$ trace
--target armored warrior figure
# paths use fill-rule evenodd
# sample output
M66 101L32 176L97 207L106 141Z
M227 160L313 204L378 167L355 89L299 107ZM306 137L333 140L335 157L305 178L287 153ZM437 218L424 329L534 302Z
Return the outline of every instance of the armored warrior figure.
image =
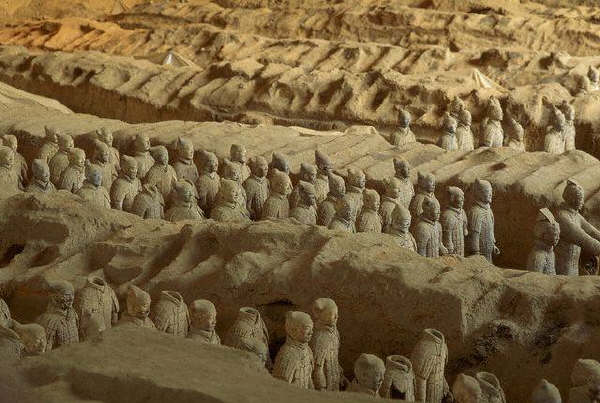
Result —
M13 330L19 337L23 345L22 356L33 356L42 354L46 351L47 345L45 329L40 325L35 323L25 324L21 324L15 321L13 323Z
M118 150L113 146L113 135L109 128L101 128L96 130L96 135L98 140L106 144L109 149L110 159L109 157L109 162L114 168L114 172L118 173L121 169L120 164L120 154Z
M380 205L380 196L374 189L366 189L364 193L364 204L362 212L358 218L356 226L357 232L367 232L382 233L382 220L378 212Z
M434 193L435 189L435 176L432 174L422 174L419 171L418 175L417 192L410 204L409 210L411 214L414 223L417 224L420 217L423 211L422 205L424 200L427 198L434 200L439 206L439 203Z
M277 354L272 372L273 376L301 388L310 389L314 389L312 377L314 366L313 354L308 344L311 339L313 331L313 322L310 316L304 312L294 311L289 311L286 316L285 327L287 336L286 341Z
M448 103L447 109L447 113L451 116L457 119L462 111L466 110L466 106L464 102L459 96L455 96L449 104Z
M275 170L279 171L289 176L290 170L289 163L286 156L275 151L272 155L272 159L269 165L269 177L270 179Z
M149 318L151 302L151 299L149 294L138 287L134 285L130 285L127 291L126 304L126 311L121 316L119 323L131 323L139 327L150 329L156 329L153 321Z
M415 226L415 237L417 245L417 250L419 254L423 256L436 258L442 255L446 255L448 252L442 241L442 228L439 222L440 213L439 204L427 197L423 202L423 214L421 215L419 223Z
M315 160L317 168L317 177L314 184L315 188L317 201L317 205L320 205L327 197L329 193L329 176L332 172L333 166L328 156L319 150L315 150Z
M469 233L467 239L468 250L470 255L482 255L490 262L492 262L493 255L498 255L500 252L496 245L494 230L494 215L490 205L492 201L493 193L491 185L488 181L477 179L474 185L473 196L474 202L468 214L468 225Z
M538 384L532 393L531 400L532 403L562 403L562 399L559 391L557 387L549 382L545 379L542 379Z
M137 162L135 158L129 156L123 155L121 159L121 170L120 175L113 183L110 193L112 206L114 209L126 211L130 212L132 208L135 197L141 190L141 183L137 176Z
M600 364L598 361L591 359L580 359L576 361L571 374L571 386L568 393L568 403L593 403L598 401L598 386L600 383Z
M186 337L188 333L190 325L190 317L187 305L185 303L181 294L175 291L161 291L159 300L154 308L152 320L158 330L176 336L181 336Z
M131 212L145 219L164 219L164 200L162 195L155 184L146 184L142 186L142 191L137 194L133 203Z
M457 126L457 121L451 115L446 115L443 121L442 128L443 132L438 141L438 146L443 149L447 151L454 151L458 150L458 144L456 136Z
M556 268L557 274L564 275L579 275L579 262L580 254L582 249L589 254L595 256L600 255L600 231L588 222L580 213L584 203L584 192L583 188L572 180L568 180L562 196L564 201L557 213L556 218L560 226L560 239L555 249L556 257Z
M12 135L4 135L4 145L12 149L14 154L14 161L13 168L17 174L19 178L19 186L21 190L25 190L25 184L28 183L28 168L27 163L25 159L18 151L18 142L16 136Z
M565 150L565 139L567 132L566 120L562 112L557 108L553 106L553 109L551 125L547 127L544 143L544 151L553 154L562 154Z
M463 257L465 256L465 237L468 236L468 223L466 214L463 208L464 202L464 193L459 187L448 187L449 202L449 206L443 213L440 220L442 228L442 236L443 243L449 253Z
M41 147L37 158L45 160L47 162L49 162L53 156L57 153L59 149L58 142L58 132L54 129L47 126L45 128L45 135L44 142Z
M313 165L305 163L302 163L300 167L299 181L303 181L314 185L316 180L317 174L317 168ZM289 198L290 204L290 208L294 208L298 205L299 199L299 195L300 189L296 186L293 190Z
M400 189L395 178L386 178L383 182L385 192L380 205L379 214L382 220L382 229L384 233L389 233L392 222L392 214L395 208L399 205L404 206L403 204L399 203Z
M334 218L331 222L328 228L332 230L339 230L351 233L356 233L355 219L356 221L356 213L355 208L352 202L346 197L344 197L339 200L336 211L336 214Z
M50 180L50 173L48 165L46 161L41 159L35 159L32 163L32 179L26 190L28 192L40 193L44 193L51 192L56 190L54 186Z
M280 219L289 217L289 210L290 212L288 197L291 192L292 188L291 182L288 175L282 171L275 170L271 175L270 186L271 192L263 207L261 219Z
M268 164L265 158L261 156L257 156L250 159L251 175L243 184L247 199L247 205L246 205L250 218L254 220L258 220L261 217L263 208L269 195L269 182L266 177L268 172Z
M314 355L314 368L312 376L314 385L317 390L339 391L341 386L344 386L347 381L344 376L338 358L340 346L340 336L337 328L338 312L338 307L332 299L326 298L320 298L314 301L312 312L315 320L313 336L310 341L310 347Z
M81 188L75 193L88 202L98 207L102 207L110 209L111 207L110 197L107 190L102 185L102 173L96 165L89 165L86 169L86 178Z
M222 171L221 180L228 180L233 182L237 188L236 193L236 204L243 210L247 213L246 208L247 200L247 196L242 184L242 178L240 169L240 165L233 162L227 159L224 159L222 165ZM218 204L223 201L219 199L219 194L217 194L216 204Z
M398 202L406 208L408 209L410 205L412 199L415 194L414 188L412 183L410 179L410 165L407 160L397 159L395 157L393 161L394 165L395 175L394 179L399 189Z
M144 179L147 173L154 164L154 160L150 153L150 147L151 147L149 138L143 134L138 134L135 138L133 143L134 151L134 157L136 160L138 165L137 176L140 180Z
M202 154L203 165L202 163L202 172L196 184L199 205L206 215L209 216L212 209L215 206L220 184L220 177L217 172L218 170L218 159L214 153L204 151Z
M336 214L336 207L341 199L344 198L346 189L344 179L340 176L331 173L329 176L328 181L329 192L326 199L318 205L317 212L317 224L323 226L328 227L333 220Z
M45 313L38 317L36 322L45 328L46 332L47 348L48 351L63 345L79 342L79 319L77 314L73 308L74 293L74 289L71 283L64 281L57 281L51 285L51 295Z
M371 354L364 354L363 352L355 362L354 369L355 378L350 385L347 391L366 394L374 396L378 396L379 390L382 386L385 374L385 363L378 357Z
M70 163L70 155L71 151L74 147L74 143L73 139L70 135L64 134L60 134L58 137L58 144L59 148L57 152L50 160L48 164L50 168L51 180L55 185L59 185L59 183L62 173L66 170Z
M316 225L317 218L316 207L316 199L314 185L308 182L300 181L297 186L298 192L298 199L297 204L290 212L290 217L294 218L303 224L312 225Z
M555 220L551 212L546 207L539 210L538 215L534 229L534 244L529 254L527 262L527 270L539 272L547 274L555 275L555 259L554 248L558 243L560 235L560 226Z
M407 357L400 355L391 355L386 358L386 366L383 384L380 393L382 397L390 399L400 399L408 401L415 401L414 381L415 381L411 362Z
M110 161L111 158L110 149L106 144L98 140L94 140L94 155L93 160L88 164L99 170L102 174L102 181L101 185L109 192L114 181L118 175L114 165Z
M239 144L232 144L230 148L230 159L233 164L237 165L240 172L240 182L242 183L249 178L251 173L249 168L247 164L247 159L246 150L244 146Z
M0 146L0 191L4 196L8 197L20 192L19 185L19 176L14 169L14 153L11 148L4 146Z
M503 119L503 112L499 101L494 97L490 97L487 106L487 115L482 122L482 142L481 146L486 147L503 147L504 134L501 122Z
M225 337L224 344L231 347L242 350L252 352L264 360L266 367L271 368L271 361L268 353L269 339L268 331L257 309L249 307L242 307L239 311L236 320Z
M190 313L191 323L188 337L201 342L211 344L221 344L221 340L215 331L217 313L214 304L210 301L201 299L193 301L190 307Z
M463 151L472 151L474 148L474 137L471 126L472 124L472 118L471 114L467 109L462 109L455 118L457 119L458 123L456 131L456 138L458 150Z
M415 136L411 129L410 130L411 117L410 113L406 110L401 108L396 108L398 111L398 123L399 127L395 132L391 134L390 139L390 143L395 146L402 146L406 144L413 143L417 141Z
M413 369L415 376L415 400L427 403L441 403L443 399L449 392L449 388L444 375L445 367L447 363L448 355L448 351L444 336L442 333L434 329L424 329L419 340L413 350L410 358L413 365Z
M194 184L198 181L199 177L198 169L194 163L194 147L190 140L179 138L176 143L176 160L173 165L176 176L179 180L186 180L193 184ZM168 165L168 153L167 154L167 162L164 164L164 156L161 156L163 160L162 165ZM161 149L158 153L162 153Z
M365 175L362 170L357 170L350 168L348 172L346 180L346 194L345 198L349 200L352 205L354 211L357 215L362 209L364 201L363 198L363 193L365 188L365 184L366 180ZM357 220L355 216L353 221Z
M203 219L204 215L202 211L195 201L192 184L186 181L180 181L175 184L175 195L172 207L166 212L165 217L166 220L173 222L185 220Z
M521 124L516 120L512 114L509 114L508 118L509 136L507 144L508 147L517 150L521 152L525 152L524 135L524 130Z
M559 107L565 118L566 127L565 128L565 151L570 151L576 149L575 141L576 137L576 131L574 123L575 113L574 107L565 100L564 100Z
M118 322L118 314L120 309L118 300L116 295L112 288L108 285L104 279L96 276L90 275L87 279L86 285L78 292L75 302L76 311L80 319L80 333L84 341L88 336L86 324L84 318L92 316L97 316L101 320L103 328L108 329Z
M69 155L69 165L62 173L58 184L58 188L75 193L82 187L85 179L85 163L86 159L84 150L77 148L71 148Z
M485 402L481 388L477 380L471 376L462 373L457 376L452 388L453 397L455 402L460 403L480 403Z
M245 222L249 220L245 206L243 203L243 199L240 195L240 189L243 190L236 181L225 179L222 178L218 196L217 195L218 204L212 209L210 218L222 222Z
M178 179L175 169L169 164L169 158L167 149L163 146L157 146L152 149L152 152L155 163L149 170L144 179L144 184L151 185L155 185L162 197L164 201L167 201L172 193L174 186Z
M595 91L599 89L600 89L600 71L596 68L593 66L589 66L587 74L587 77L589 81L589 91Z
M0 327L0 359L2 359L3 365L13 364L21 358L24 348L23 344L20 339L19 335L13 330L9 328Z
M392 213L392 221L387 234L393 235L400 246L411 250L417 253L417 244L415 239L410 232L411 220L411 216L409 210L398 204Z

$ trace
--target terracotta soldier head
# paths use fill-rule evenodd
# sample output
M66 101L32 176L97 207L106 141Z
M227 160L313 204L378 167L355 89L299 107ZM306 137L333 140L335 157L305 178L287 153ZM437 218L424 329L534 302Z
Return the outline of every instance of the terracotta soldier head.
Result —
M542 379L538 384L534 390L531 397L531 403L561 403L562 399L559 391L557 387L546 380Z
M19 336L24 346L27 353L31 355L37 355L45 352L47 343L46 334L44 327L35 323L25 324L21 324L13 320L13 329Z
M31 168L34 180L44 185L48 184L50 180L50 172L48 164L46 160L40 159L36 159L32 161L32 166Z
M288 338L290 338L301 343L308 343L312 337L313 329L313 322L310 316L304 312L294 311L289 311L286 316L285 327Z
M203 158L203 162L202 166L203 168L203 172L208 173L212 173L217 172L219 165L218 159L216 155L214 153L206 151L202 151Z
M600 80L600 73L598 69L593 66L589 66L587 74L587 76L591 83L597 84Z
M74 147L74 141L72 137L72 136L63 133L58 136L58 140L59 150L65 151L69 151L70 149Z
M14 161L14 153L12 149L8 147L4 146L0 146L0 166L2 166L8 169L12 168Z
M183 138L179 138L177 142L177 155L180 160L185 160L189 161L193 159L194 155L194 147L191 141Z
M125 155L121 156L121 173L126 179L133 180L137 177L138 165L137 161L135 158Z
M271 181L271 188L273 192L283 195L287 196L291 193L292 189L291 181L288 176L284 173L280 171L274 171Z
M364 193L364 207L367 209L373 210L377 212L379 210L380 202L380 197L376 190L370 189L366 189Z
M355 362L354 368L354 372L356 380L363 388L373 392L376 394L383 383L385 371L385 364L380 358L374 355L362 353Z
M393 161L395 173L395 177L399 178L400 179L404 179L409 178L410 174L410 165L407 160L394 158Z
M110 153L109 146L103 142L99 140L94 140L94 156L95 160L101 163L108 163L110 160Z
M464 192L460 188L452 186L451 185L448 189L449 203L451 207L458 209L462 209L464 205Z
M459 112L458 117L458 123L463 126L468 127L470 127L472 123L472 116L470 112L466 109L464 109Z
M301 163L300 170L300 180L303 181L314 184L315 181L317 176L317 170L315 166L311 164L303 163Z
M69 161L70 165L77 168L82 169L86 166L85 165L86 158L84 150L83 150L79 148L71 148L69 154Z
M239 197L239 187L233 180L225 179L221 179L219 191L219 195L220 195L219 199L226 203L235 204Z
M440 214L440 207L438 203L433 199L428 197L423 200L423 206L422 204L423 211L422 216L427 219L434 222L439 220Z
M575 117L575 111L574 107L570 103L565 100L564 100L559 107L565 118L567 122L573 122L573 121Z
M490 182L483 180L477 179L475 183L474 194L475 200L484 203L488 204L492 202L493 195L493 191Z
M324 175L328 175L332 172L333 166L328 156L322 152L318 150L315 150L315 160L317 168L319 172L319 174Z
M538 215L536 219L536 223L534 227L534 232L535 238L542 241L547 244L552 246L556 246L559 240L560 234L560 227L558 223L555 219L550 210L546 208L539 209Z
M572 180L568 180L563 192L563 199L568 206L578 211L583 207L584 203L584 189L578 184Z
M354 169L353 170L352 168L348 170L348 175L347 180L349 185L355 187L359 189L363 189L365 188L366 178L364 173L362 170Z
M503 112L500 103L497 98L493 97L489 97L487 108L487 115L489 119L500 121L503 119Z
M420 190L427 193L432 193L435 191L435 187L436 183L435 177L433 174L429 173L424 174L420 172L418 172L418 184L419 190Z
M411 120L411 114L406 109L402 108L398 108L398 123L401 128L407 128L410 126Z
M58 131L54 128L47 126L46 125L45 130L45 141L49 143L52 143L57 144L58 140Z
M190 311L191 327L202 330L211 332L215 330L217 313L214 304L208 300L201 299L193 301L190 305Z
M127 313L131 316L140 319L144 320L149 316L150 312L151 299L149 294L138 287L134 285L130 285L127 292L126 304L127 306Z
M282 154L275 151L272 155L272 160L270 166L270 170L275 169L289 175L290 170L289 165L289 164L286 157Z
M400 195L400 188L397 182L392 178L385 178L383 182L384 184L385 192L385 196L391 199L397 199Z
M552 111L551 118L553 128L558 131L563 131L566 126L566 120L564 115L560 110L560 109L555 106L552 106Z
M244 146L239 144L232 144L230 150L230 157L231 161L240 163L244 164L248 161L247 160L246 150Z
M148 152L151 146L150 141L147 135L140 133L141 134L137 134L134 140L134 148L135 152L139 153L144 152Z
M50 284L50 302L52 306L58 309L65 311L72 309L74 298L74 289L73 285L69 282L62 280L54 281Z
M317 325L330 326L336 326L338 319L338 308L334 300L327 298L317 298L313 303L312 310L313 316Z
M100 186L102 182L102 171L96 166L92 165L88 165L86 168L86 181L96 187Z
M160 145L158 146L152 147L152 155L157 165L164 166L168 165L169 161L169 157L167 148L164 146Z
M256 156L250 159L250 164L251 171L254 176L259 178L263 178L267 176L268 170L268 164L265 158L261 156Z
M238 165L229 160L230 159L224 158L222 166L222 178L225 179L235 181L239 183L242 177L240 169Z
M344 179L340 176L332 173L329 176L329 191L334 197L340 198L344 196L346 192L346 188Z
M444 117L442 125L442 129L446 135L447 134L453 136L455 135L457 127L457 123L456 119L448 114L447 113Z
M183 180L177 182L174 186L176 193L176 200L178 204L187 204L192 202L194 197L194 193L193 186L190 182Z
M96 130L96 134L98 139L104 143L110 148L113 144L113 134L111 130L105 127L103 127Z
M316 206L316 198L314 185L308 182L300 181L298 184L300 200L301 204L305 206Z
M404 234L408 233L410 228L411 222L411 215L408 209L398 204L394 209L392 213L392 219L391 226L394 231L399 233Z

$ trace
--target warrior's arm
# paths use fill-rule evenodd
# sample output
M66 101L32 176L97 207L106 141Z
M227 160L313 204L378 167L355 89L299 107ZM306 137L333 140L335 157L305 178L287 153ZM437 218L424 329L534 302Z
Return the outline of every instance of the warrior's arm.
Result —
M581 217L581 224L582 228L588 235L597 240L600 240L600 231L586 220L585 218Z
M600 255L600 241L594 237L598 234L598 230L588 223L585 219L581 218L580 224L571 220L561 220L561 238L569 241L581 247L585 251L594 255ZM592 234L587 234L589 230Z

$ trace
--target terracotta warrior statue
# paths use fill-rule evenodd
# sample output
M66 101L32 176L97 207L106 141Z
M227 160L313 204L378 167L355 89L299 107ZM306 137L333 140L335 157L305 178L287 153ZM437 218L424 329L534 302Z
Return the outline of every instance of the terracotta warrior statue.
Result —
M145 219L164 219L164 205L165 203L162 195L155 184L147 184L142 185L142 189L135 197L131 212Z
M413 365L413 369L415 376L415 400L427 403L441 403L445 396L449 394L449 388L444 373L448 358L448 351L444 336L442 333L434 329L424 329L419 340L413 350L410 358Z
M576 361L571 374L571 386L568 393L568 402L594 403L598 401L598 388L600 384L600 364L598 361L591 359L580 359Z
M379 390L382 386L385 374L385 364L380 358L374 355L362 353L355 362L354 367L354 373L355 377L348 389L349 392L353 392L366 394L374 396L378 396Z
M409 249L417 253L417 243L410 231L411 221L411 216L409 210L398 204L392 213L392 221L387 233L394 236L399 246Z
M50 173L48 165L46 161L41 159L36 159L32 161L31 169L32 171L32 179L28 186L26 190L27 192L42 193L46 193L51 192L56 190L56 189L50 180Z
M457 120L456 138L458 150L463 151L472 151L474 148L474 137L471 126L472 124L472 118L471 113L466 109L464 109L459 112L457 116L454 116Z
M524 131L523 127L515 118L511 113L507 113L507 123L509 131L508 133L509 137L506 146L521 152L526 152L524 141Z
M477 372L474 377L463 374L459 374L454 383L452 389L454 398L457 403L478 403L482 402L497 403L506 403L506 396L498 379L494 374L487 372Z
M316 225L317 220L316 205L316 199L314 185L308 182L300 181L296 187L298 190L298 200L296 205L290 212L290 216L298 220L301 224L312 225Z
M314 366L314 360L312 351L308 344L311 339L313 332L313 322L310 316L304 312L294 311L289 311L286 316L285 327L287 336L286 341L277 354L272 372L273 376L301 388L310 389L314 389L312 377Z
M317 170L316 166L306 163L302 163L300 167L299 178L299 182L302 181L314 185L317 175ZM290 205L292 209L298 205L299 199L299 195L300 189L296 186L293 190L289 197Z
M269 342L269 334L258 310L250 307L242 307L239 311L236 320L228 332L224 340L225 345L242 350L252 352L264 361L265 364L269 370L272 365L268 352Z
M527 270L554 275L556 274L555 265L555 259L554 248L558 243L560 235L560 226L548 208L543 208L539 210L534 229L534 243L527 260Z
M600 89L600 71L595 67L591 65L588 67L587 77L589 81L589 91L595 91L599 89Z
M468 213L468 222L469 234L466 240L469 255L482 255L491 263L494 255L498 255L500 251L496 245L494 229L494 215L490 205L492 201L493 193L491 184L487 181L477 179L474 185L473 192L473 204Z
M176 159L173 165L173 169L176 177L180 180L186 180L193 184L197 183L199 177L199 173L194 161L194 146L190 140L179 137L176 142ZM161 165L168 165L168 152L167 154L166 163L164 162L165 158L161 155L162 160ZM162 154L162 149L158 152Z
M217 172L219 166L218 159L214 153L203 151L201 154L203 163L202 166L202 173L196 183L196 187L198 196L198 205L207 216L209 216L212 209L215 205L221 179Z
M4 146L0 146L0 193L5 196L9 197L20 192L19 183L19 176L14 169L14 153L11 148Z
M113 146L113 134L111 130L105 127L96 130L96 135L98 140L106 144L109 149L110 159L109 157L109 162L114 168L114 172L118 173L121 169L120 164L120 154L118 150Z
M43 326L35 323L23 324L13 321L13 330L18 336L23 345L22 356L34 356L42 354L46 351L47 347L46 332Z
M185 337L188 335L190 324L190 317L187 305L185 303L181 294L175 291L161 291L160 297L153 310L152 320L158 330L172 335Z
M336 207L336 214L330 224L328 228L332 230L340 230L345 232L354 233L356 232L355 219L356 221L356 213L354 203L346 197L341 198Z
M417 245L417 251L421 256L437 258L441 255L449 254L442 241L442 228L439 222L440 213L439 204L427 197L423 202L423 212L415 228L415 237Z
M58 144L59 148L57 152L50 160L48 164L50 168L51 180L55 185L59 185L59 183L62 173L66 170L70 163L69 156L71 151L74 147L74 142L73 138L69 135L65 134L60 134L58 137Z
M382 233L382 220L379 214L380 202L380 196L374 189L366 189L364 193L364 204L363 209L357 220L356 228L357 232L365 232Z
M449 206L443 213L440 221L442 228L442 237L443 243L449 253L463 257L465 256L465 237L468 236L468 223L466 214L463 208L464 202L464 193L460 188L451 186L448 188Z
M80 333L83 339L87 339L88 333L86 332L87 328L84 318L97 315L102 322L102 326L107 330L117 323L120 308L118 299L112 288L108 285L104 279L90 274L87 279L85 286L77 293L75 301L76 311L80 319Z
M568 180L563 192L563 203L559 209L556 218L560 226L560 239L555 249L556 257L556 268L557 274L564 275L579 275L579 260L582 249L590 255L595 256L600 256L600 231L588 222L580 213L584 203L584 191L582 187L572 180Z
M315 150L315 160L317 168L317 177L314 184L315 188L317 201L317 205L320 205L327 197L329 193L329 175L332 173L333 165L328 156L319 150Z
M12 329L8 328L0 327L0 357L2 360L4 366L13 365L21 358L22 358L24 347L17 333Z
M136 159L138 167L137 172L137 176L140 180L144 179L146 175L150 169L154 164L154 160L150 153L150 149L151 147L149 138L144 134L137 134L135 138L133 143L134 153L134 158Z
M385 190L380 205L379 212L382 222L382 231L387 234L391 230L392 218L392 214L395 208L399 205L404 206L403 204L398 201L400 194L400 189L395 178L385 178L383 181L383 185Z
M419 171L418 175L417 192L410 204L409 208L414 224L416 225L423 211L422 205L425 199L429 198L435 201L439 207L439 203L435 195L435 186L436 182L434 174L423 174Z
M348 383L343 374L343 370L339 363L340 336L337 328L338 312L338 307L332 299L326 298L319 298L313 302L312 314L315 321L314 326L314 332L309 344L314 356L314 367L312 377L314 385L316 390L338 391Z
M75 193L80 197L93 205L110 209L111 205L110 197L107 190L102 185L102 172L94 165L89 165L86 169L86 178L81 188Z
M71 148L69 155L69 165L62 173L57 187L60 189L66 190L75 194L82 187L86 177L85 172L85 166L86 158L84 150L77 148Z
M402 146L406 144L413 143L417 141L415 136L410 127L411 119L411 114L407 110L397 107L396 109L398 112L398 129L390 135L390 143L395 146Z
M36 322L45 328L46 332L47 348L48 351L63 345L79 342L79 319L77 314L73 308L74 294L74 289L71 283L64 281L56 281L50 285L51 293L46 312L37 318Z
M58 132L56 129L46 126L45 129L45 134L44 141L40 148L37 159L44 159L48 163L52 158L59 150L58 141Z
M119 323L131 323L139 327L150 329L156 329L153 321L149 318L151 302L151 298L149 294L138 287L134 285L130 285L127 291L126 304L126 311L121 316Z
M272 155L272 159L269 165L269 177L270 179L275 170L279 171L289 176L290 170L289 164L288 160L286 156L275 151Z
M386 366L383 384L380 391L381 396L388 399L399 399L409 401L415 401L414 381L415 381L411 362L407 357L400 355L391 355L386 358Z
M229 160L230 159L225 158L222 163L222 171L221 180L227 180L231 181L235 184L237 188L236 193L236 202L242 210L246 211L247 196L242 184L242 178L241 174L240 165ZM216 204L219 204L221 201L218 193L217 195Z
M503 119L503 112L499 101L494 97L490 97L487 104L487 115L482 122L482 139L481 146L486 147L503 147L504 134L501 122Z
M118 175L114 165L110 162L111 160L110 148L104 143L98 140L94 140L94 149L93 160L89 164L102 172L102 186L109 192L115 179L116 179Z
M562 399L559 391L557 387L549 382L545 379L542 379L533 391L531 397L531 403L562 403Z
M141 183L137 175L137 170L138 168L136 159L127 155L123 155L121 159L121 170L120 175L113 183L110 193L112 206L114 209L126 211L130 212L132 208L135 197L141 190Z
M261 217L263 208L269 195L269 182L267 178L268 168L268 164L265 158L261 156L257 156L250 159L251 176L242 184L246 193L247 201L246 207L252 220L257 220Z
M442 134L438 141L438 146L443 149L447 151L454 151L458 150L458 144L456 136L457 127L458 125L456 119L448 114L444 116L442 127Z
M464 110L466 110L466 106L463 100L457 95L455 95L452 100L447 106L447 113L451 116L457 119L458 119L459 114Z
M317 224L322 226L329 227L336 214L336 207L341 199L344 198L346 190L344 180L341 176L331 173L328 179L328 184L329 192L325 200L318 205L317 212Z
M553 154L562 154L565 150L565 140L567 132L567 127L565 118L562 112L554 106L552 106L552 114L551 125L546 128L546 133L544 143L544 151Z
M410 179L410 173L411 169L410 165L407 160L393 158L395 159L393 160L395 173L394 180L399 189L399 193L397 198L399 203L408 209L410 205L412 199L415 194L414 188L412 183Z
M357 216L362 209L364 201L363 198L363 191L364 193L366 179L363 171L350 168L348 171L346 179L346 197L350 202Z
M155 185L166 204L169 200L174 188L175 184L179 178L174 168L169 163L169 159L168 150L163 146L157 146L152 148L152 155L155 162L146 175L143 182L146 185Z
M287 174L276 169L271 175L270 184L270 194L265 203L262 210L261 219L280 219L289 217L290 208L289 205L288 196L292 190L291 182Z
M191 323L188 337L201 342L211 344L221 344L221 341L215 330L217 313L214 304L210 301L202 299L193 301L190 305L190 315Z
M210 218L222 222L245 222L250 221L246 210L244 201L245 197L241 197L240 193L240 189L243 190L237 181L222 178L220 186L219 193L217 197L217 205L212 209Z
M565 118L566 123L565 132L565 151L570 151L576 149L575 138L576 140L576 131L574 123L575 114L575 110L573 106L564 99L559 107Z
M19 178L19 185L21 190L25 190L25 186L28 182L28 167L27 163L25 159L18 151L18 141L16 136L12 135L5 135L3 140L4 145L12 149L14 154L14 161L13 168L17 174Z
M165 214L165 219L172 222L187 220L197 220L205 218L203 212L197 204L194 196L193 185L187 181L178 181L175 185L174 189L175 191L175 196L173 201L173 205L169 208Z
M243 145L237 144L232 144L230 148L230 158L231 162L237 165L240 172L240 182L242 183L251 176L251 171L247 164L247 158L246 149Z

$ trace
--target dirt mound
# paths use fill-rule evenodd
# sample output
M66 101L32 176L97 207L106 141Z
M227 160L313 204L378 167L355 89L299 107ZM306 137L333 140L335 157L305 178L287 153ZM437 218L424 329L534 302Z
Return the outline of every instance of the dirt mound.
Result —
M11 0L9 1L0 2L0 21L6 20L11 22L17 19L27 19L60 18L69 16L88 17L94 17L103 16L109 14L120 13L129 9L147 0L42 0Z

